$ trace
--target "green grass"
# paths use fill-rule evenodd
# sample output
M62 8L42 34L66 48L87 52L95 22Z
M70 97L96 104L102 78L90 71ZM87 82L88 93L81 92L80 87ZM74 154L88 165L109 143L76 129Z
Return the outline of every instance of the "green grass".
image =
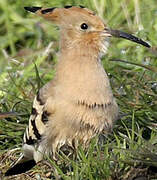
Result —
M125 115L115 124L114 131L106 137L99 143L95 140L93 140L87 152L84 152L80 146L77 159L73 160L69 159L65 156L61 156L60 160L57 164L51 160L46 161L50 165L45 165L43 169L40 165L33 169L30 176L23 176L19 179L33 179L37 176L46 177L46 175L54 167L58 170L58 174L64 179L74 179L79 180L88 179L92 180L111 179L133 179L139 176L151 179L156 179L152 166L157 168L157 68L157 19L156 0L136 0L130 1L118 0L66 0L52 0L54 1L46 0L42 1L38 0L33 1L29 0L25 1L5 0L0 0L0 98L0 112L8 112L13 111L19 114L17 117L12 116L7 118L0 119L0 161L0 166L3 173L8 168L10 163L18 157L17 153L11 152L11 156L7 155L7 151L21 146L23 133L27 124L31 108L33 98L38 89L52 78L54 74L54 65L57 61L58 41L58 29L50 23L30 13L25 12L23 6L36 6L51 7L55 6L62 7L66 5L83 5L97 12L111 28L121 30L132 33L150 43L152 48L148 49L132 42L125 40L117 39L112 38L108 53L102 60L105 69L109 75L113 91L119 105L120 111ZM51 179L52 174L46 179Z

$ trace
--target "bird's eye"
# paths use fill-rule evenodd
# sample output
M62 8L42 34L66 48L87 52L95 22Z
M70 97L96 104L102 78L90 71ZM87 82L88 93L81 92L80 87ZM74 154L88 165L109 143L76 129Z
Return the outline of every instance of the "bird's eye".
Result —
M84 24L80 24L82 25L80 26L82 30L87 30L88 29L88 25L86 23L82 23Z

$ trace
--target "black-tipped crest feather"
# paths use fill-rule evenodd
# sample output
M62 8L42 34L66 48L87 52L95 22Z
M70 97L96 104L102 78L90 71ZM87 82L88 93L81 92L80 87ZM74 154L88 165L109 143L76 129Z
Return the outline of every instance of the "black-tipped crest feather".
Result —
M48 8L41 11L42 14L50 13L51 12L55 9L57 8L55 7L51 8Z
M68 9L72 7L71 5L68 5L64 6L64 8Z
M41 7L24 7L24 9L33 13L34 13L39 10L43 8Z

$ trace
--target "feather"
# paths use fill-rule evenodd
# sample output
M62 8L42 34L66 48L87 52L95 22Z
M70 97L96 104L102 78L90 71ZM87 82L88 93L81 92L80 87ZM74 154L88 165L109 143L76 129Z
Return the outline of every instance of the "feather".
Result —
M5 176L17 175L18 174L24 173L32 168L36 165L36 162L33 160L27 160L29 161L25 161L22 163L18 163L9 169L5 174Z

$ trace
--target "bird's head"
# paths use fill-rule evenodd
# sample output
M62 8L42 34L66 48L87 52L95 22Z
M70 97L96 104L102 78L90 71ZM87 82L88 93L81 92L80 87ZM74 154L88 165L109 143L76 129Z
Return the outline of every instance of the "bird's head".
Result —
M147 47L150 47L150 45L142 40L130 34L121 31L110 29L105 25L101 18L97 16L94 12L88 9L81 6L80 7L70 6L66 6L63 8L47 8L47 9L39 7L25 7L26 10L37 14L41 16L59 26L61 33L61 40L64 41L64 46L61 48L76 48L77 46L78 45L83 48L88 50L92 48L102 53L102 54L106 53L106 52L108 45L108 39L113 36L127 39L143 45Z

